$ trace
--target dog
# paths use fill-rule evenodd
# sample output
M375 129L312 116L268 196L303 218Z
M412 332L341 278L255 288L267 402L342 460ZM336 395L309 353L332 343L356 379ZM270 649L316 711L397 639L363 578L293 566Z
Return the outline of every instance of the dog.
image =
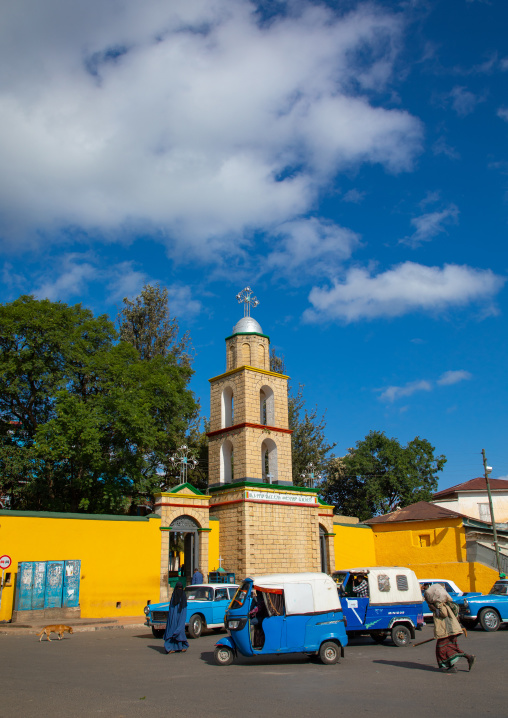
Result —
M51 641L50 637L50 633L54 632L58 634L58 640L62 639L64 633L67 632L72 635L73 631L73 628L62 624L57 624L53 625L49 625L43 628L41 632L35 635L40 636L40 642L44 634L46 635L48 641Z

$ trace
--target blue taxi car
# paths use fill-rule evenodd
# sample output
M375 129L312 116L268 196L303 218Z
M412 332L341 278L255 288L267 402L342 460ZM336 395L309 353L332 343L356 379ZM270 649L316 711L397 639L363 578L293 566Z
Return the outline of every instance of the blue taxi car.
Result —
M191 638L199 638L203 630L207 628L214 629L224 629L224 616L227 609L238 588L238 584L205 584L192 585L185 588L187 599L186 631ZM162 638L164 634L167 620L169 602L150 604L145 607L144 612L147 619L146 625L151 627L154 637Z
M460 608L460 616L464 625L473 627L479 622L483 630L490 632L497 631L502 623L508 623L508 580L504 579L496 580L488 595L477 595L465 598L463 604Z

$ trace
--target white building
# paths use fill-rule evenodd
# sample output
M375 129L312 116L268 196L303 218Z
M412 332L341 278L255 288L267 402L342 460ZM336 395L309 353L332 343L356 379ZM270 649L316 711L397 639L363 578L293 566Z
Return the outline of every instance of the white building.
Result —
M479 477L451 487L433 494L431 502L440 506L480 521L491 522L490 510L485 478ZM490 479L490 483L496 524L508 522L508 480Z

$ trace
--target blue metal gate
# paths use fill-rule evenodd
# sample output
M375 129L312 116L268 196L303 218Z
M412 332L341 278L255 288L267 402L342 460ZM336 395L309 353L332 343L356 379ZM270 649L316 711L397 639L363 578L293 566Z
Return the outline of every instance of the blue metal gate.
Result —
M73 560L65 561L32 562L19 562L18 567L18 578L17 587L16 610L21 611L63 607L70 608L79 606L80 578L80 560Z

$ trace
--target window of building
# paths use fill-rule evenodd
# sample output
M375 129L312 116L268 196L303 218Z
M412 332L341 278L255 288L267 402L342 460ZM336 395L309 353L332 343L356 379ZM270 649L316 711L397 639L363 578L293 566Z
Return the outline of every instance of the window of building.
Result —
M490 522L491 518L490 507L488 503L478 503L479 518L483 521Z
M418 536L419 540L419 543L420 547L430 547L431 541L430 534L422 534Z

